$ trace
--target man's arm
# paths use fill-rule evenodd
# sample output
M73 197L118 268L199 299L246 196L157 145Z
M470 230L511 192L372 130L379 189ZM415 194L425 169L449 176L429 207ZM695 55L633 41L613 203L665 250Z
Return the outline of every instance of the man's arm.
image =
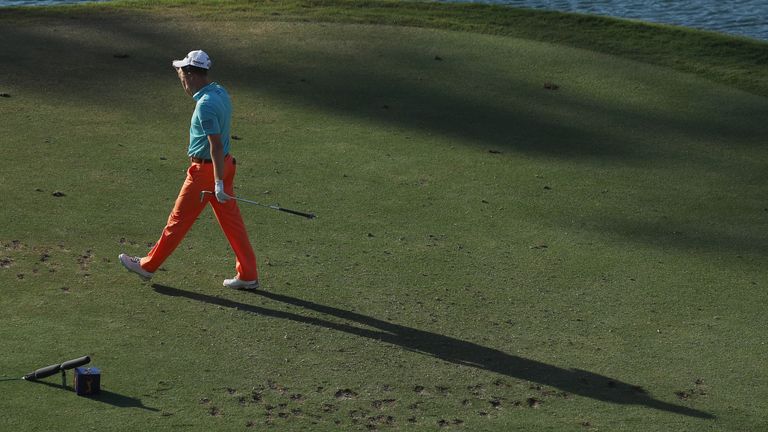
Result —
M214 176L216 186L215 193L217 200L222 203L227 201L231 198L224 192L223 181L225 156L223 150L223 145L220 134L213 134L207 136L210 146L210 153L213 166Z

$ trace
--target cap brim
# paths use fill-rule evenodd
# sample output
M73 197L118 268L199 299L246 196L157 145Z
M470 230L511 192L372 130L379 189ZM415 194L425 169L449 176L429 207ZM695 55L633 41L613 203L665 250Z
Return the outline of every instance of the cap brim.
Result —
M189 61L188 63L187 59L183 59L185 60L174 60L172 63L173 67L178 68L189 66Z

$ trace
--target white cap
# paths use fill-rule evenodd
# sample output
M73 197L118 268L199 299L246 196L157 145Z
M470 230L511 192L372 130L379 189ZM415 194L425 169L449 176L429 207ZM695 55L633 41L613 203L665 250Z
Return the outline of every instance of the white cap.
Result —
M212 62L209 57L204 51L200 50L196 50L189 52L185 58L181 60L176 60L172 63L175 68L182 68L188 66L193 66L205 69L210 69Z

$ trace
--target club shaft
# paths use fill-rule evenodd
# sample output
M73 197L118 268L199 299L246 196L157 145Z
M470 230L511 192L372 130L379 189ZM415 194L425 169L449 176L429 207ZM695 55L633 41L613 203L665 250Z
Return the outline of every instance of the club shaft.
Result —
M244 202L265 207L292 214L312 219L316 216L312 213L303 212L289 209L285 208L275 205L267 205L263 204L253 201L241 198L236 197L232 197L233 199Z
M280 210L280 207L276 205L270 205L264 204L246 199L232 196L231 198L235 200L252 204L264 207L271 208L276 210Z
M304 217L310 219L314 219L315 217L314 213L302 212L300 211L283 208L277 205L269 205L246 199L233 196L229 198L239 201L247 203L280 211ZM201 202L205 194L210 194L214 195L214 193L210 191L201 191Z

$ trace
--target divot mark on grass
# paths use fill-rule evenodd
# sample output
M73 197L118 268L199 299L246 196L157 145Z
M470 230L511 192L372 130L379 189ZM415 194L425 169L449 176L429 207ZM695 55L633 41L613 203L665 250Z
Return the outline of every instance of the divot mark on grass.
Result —
M538 408L542 405L542 401L536 398L532 397L528 398L526 402L528 407L531 408Z
M475 384L477 385L468 386L467 388L473 396L479 397L480 396L484 393L484 386L481 384Z
M393 426L396 422L394 417L390 415L377 415L379 416L369 417L367 426L369 430L375 430L377 426L383 425L388 426Z
M81 271L88 271L93 260L94 256L91 249L87 249L83 254L78 257L77 261L80 266Z
M704 380L700 378L696 379L692 388L675 392L675 394L679 399L683 401L687 401L698 397L707 395L707 390L704 385Z
M4 243L3 245L6 250L13 251L17 251L25 248L25 246L21 241L17 240L13 240L9 243Z
M357 397L358 395L357 393L349 389L345 389L341 390L338 390L335 394L335 398L341 400L353 399Z
M392 407L396 405L397 401L394 399L386 399L382 400L376 400L372 402L372 406L377 409L380 409Z
M369 412L364 410L353 410L349 412L349 416L353 424L359 424L361 420L363 420L367 419Z
M464 424L464 420L458 419L448 420L442 419L437 422L438 426L442 428L446 428L452 426L460 426Z
M263 399L263 395L261 391L254 389L251 393L251 401L255 403L260 403Z
M268 383L268 387L272 390L282 394L284 394L287 392L287 388L269 379Z

